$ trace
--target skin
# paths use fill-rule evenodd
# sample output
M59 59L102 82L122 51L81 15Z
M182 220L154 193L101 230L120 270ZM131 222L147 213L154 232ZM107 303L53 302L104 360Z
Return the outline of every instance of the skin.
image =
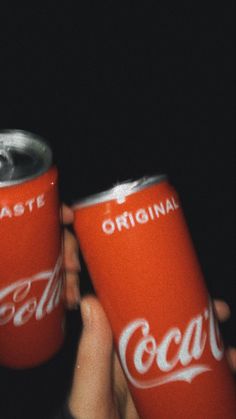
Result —
M79 279L80 265L78 255L78 245L76 240L72 233L65 229L65 242L64 263L66 271L66 275L65 298L68 309L76 308L80 305L83 323L83 329L81 338L79 342L72 386L68 402L71 413L75 418L82 419L139 419L117 356L114 351L111 329L103 309L97 298L93 296L88 296L81 298L79 288ZM230 316L230 310L228 305L224 301L214 300L215 308L219 321L226 321ZM228 348L227 353L228 362L232 370L236 372L236 348ZM73 211L65 205L63 207L63 224L73 224Z

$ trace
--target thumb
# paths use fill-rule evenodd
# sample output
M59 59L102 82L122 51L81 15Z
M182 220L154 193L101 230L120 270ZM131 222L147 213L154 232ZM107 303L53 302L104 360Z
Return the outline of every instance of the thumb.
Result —
M103 419L116 417L113 413L114 409L112 393L111 377L112 375L112 333L107 319L102 307L97 299L91 296L87 296L82 299L81 304L81 311L83 322L83 330L79 345L76 362L71 393L69 400L69 407L72 414L76 417L80 417L84 419L99 418Z

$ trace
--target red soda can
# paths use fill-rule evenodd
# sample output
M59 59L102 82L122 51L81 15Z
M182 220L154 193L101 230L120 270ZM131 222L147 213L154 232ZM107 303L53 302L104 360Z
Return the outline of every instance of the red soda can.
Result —
M81 249L97 294L103 306L112 327L116 349L138 412L142 419L171 418L181 418L234 419L236 413L234 380L224 355L224 351L213 309L189 232L176 191L163 174L117 185L112 189L77 202L74 207L75 213L75 230L79 240Z
M12 368L26 368L36 366L46 361L58 351L64 340L63 326L64 322L64 308L62 298L63 281L62 258L62 233L60 223L60 209L58 193L58 175L56 167L52 163L52 153L48 144L41 138L25 131L9 130L0 133L0 234L1 240L0 263L0 364Z

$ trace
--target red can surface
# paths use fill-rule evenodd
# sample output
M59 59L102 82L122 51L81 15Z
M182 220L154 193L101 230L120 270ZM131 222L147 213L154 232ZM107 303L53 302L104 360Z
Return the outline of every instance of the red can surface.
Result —
M62 299L63 278L62 261L62 237L60 223L60 210L58 194L58 175L56 167L52 166L52 155L49 146L41 139L32 134L21 131L5 131L0 134L0 234L1 240L0 263L0 364L13 368L22 368L33 367L46 361L58 351L63 342L64 307Z
M112 327L117 352L126 375L131 393L138 412L141 418L146 419L166 418L193 419L205 418L210 419L235 418L236 410L234 381L226 361L217 323L192 241L186 224L177 193L164 176L154 176L118 185L110 190L87 198L75 204L75 230L96 291Z

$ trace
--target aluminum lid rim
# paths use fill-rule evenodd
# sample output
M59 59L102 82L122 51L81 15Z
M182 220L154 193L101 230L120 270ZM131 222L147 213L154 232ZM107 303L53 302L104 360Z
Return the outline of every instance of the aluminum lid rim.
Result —
M126 197L131 195L141 190L167 180L168 176L165 174L155 174L157 175L144 176L136 180L128 180L120 183L104 191L94 194L93 194L74 202L72 206L73 210L81 209L90 206L111 201L116 201L119 203L123 203Z
M0 188L8 187L17 185L22 183L36 178L46 172L52 165L52 151L49 144L45 139L40 136L24 130L12 130L0 130L0 144L2 143L6 147L10 148L15 151L17 150L21 151L27 150L27 146L31 145L31 150L36 152L38 150L44 151L44 155L42 151L41 157L44 156L42 166L35 173L17 178L2 180L0 180Z

